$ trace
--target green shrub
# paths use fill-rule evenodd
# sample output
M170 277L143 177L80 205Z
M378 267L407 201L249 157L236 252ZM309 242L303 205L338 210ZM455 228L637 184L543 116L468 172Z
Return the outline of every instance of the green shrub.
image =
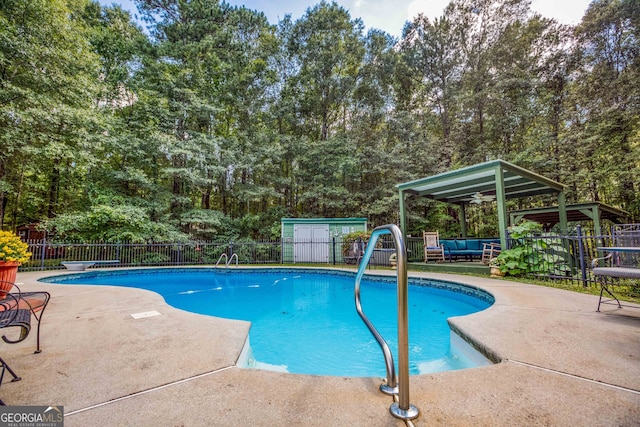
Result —
M539 275L553 275L558 276L565 275L570 269L566 261L570 255L563 246L560 239L550 234L543 234L541 225L531 221L524 221L517 225L509 227L509 231L514 243L513 247L502 251L495 259L491 260L491 265L498 266L503 273L513 276L518 276L530 274ZM537 240L534 236L542 237Z
M135 264L162 264L166 263L171 260L168 256L157 252L147 252L135 260Z
M371 231L355 231L342 236L343 239L342 244L342 251L344 255L348 254L352 247L354 242L355 242L359 239L366 243L371 236Z

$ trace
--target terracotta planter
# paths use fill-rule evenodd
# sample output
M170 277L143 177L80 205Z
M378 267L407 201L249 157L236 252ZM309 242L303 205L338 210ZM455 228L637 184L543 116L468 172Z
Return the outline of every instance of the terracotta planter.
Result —
M6 296L6 292L10 291L12 287L16 280L17 273L18 267L22 264L18 262L0 262L0 281L2 281L0 284L0 299L4 299Z
M497 267L491 266L490 271L491 276L494 277L503 277L504 275L504 273L499 269L501 268Z

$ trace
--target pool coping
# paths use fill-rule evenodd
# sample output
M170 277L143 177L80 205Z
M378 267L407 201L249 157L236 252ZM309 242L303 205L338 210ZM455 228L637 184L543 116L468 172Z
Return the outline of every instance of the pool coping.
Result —
M129 288L51 285L37 282L39 277L57 274L52 272L18 274L23 290L45 289L52 293L52 301L43 321L43 354L32 355L33 339L11 346L4 344L2 357L24 378L20 382L3 384L0 397L10 404L65 405L66 425L127 424L136 419L135 425L208 425L215 424L283 425L298 422L307 425L347 424L356 425L405 425L388 414L389 398L377 390L380 380L296 375L236 368L235 364L249 327L245 322L206 318L169 307L157 294ZM613 419L619 425L633 425L640 417L640 308L606 306L600 314L595 312L598 297L521 283L469 276L409 272L410 276L463 283L489 292L496 299L493 306L476 314L448 319L453 330L501 363L486 367L411 377L411 400L422 412L414 425L498 425L531 424L560 425L572 424L609 425ZM133 321L130 313L158 310L163 315ZM374 271L378 275L395 275L390 271Z
M84 277L96 277L129 275L133 273L137 275L154 274L159 271L165 274L179 274L184 270L216 272L221 270L214 267L172 267L145 268L133 267L126 269L108 269L77 272L56 275L38 279L44 283L59 284L64 285L65 279L75 280ZM462 298L471 297L491 306L495 303L495 297L484 289L468 284L463 284L454 281L414 276L416 277L408 277L408 285L428 287L437 291L443 291L462 296ZM450 329L456 337L452 337L452 342L457 343L456 352L467 356L468 361L477 360L476 367L485 365L487 362L494 363L500 362L495 353L474 340L472 336L466 334L448 321ZM292 267L263 267L253 266L234 268L225 271L233 273L258 272L275 272L285 274L304 272L314 274L348 277L356 280L357 271L333 268L332 269L307 267L302 268ZM377 274L373 271L363 275L363 279L376 283L396 284L396 276ZM254 366L247 363L250 354L249 337L248 335L237 361L239 367L249 368ZM281 366L263 364L267 370L271 365L276 372L283 372ZM486 310L489 307L482 307L478 311ZM81 285L81 282L68 285ZM400 362L396 360L396 368ZM468 303L473 303L465 299L463 300ZM477 355L471 354L477 351ZM466 350L465 346L471 347Z

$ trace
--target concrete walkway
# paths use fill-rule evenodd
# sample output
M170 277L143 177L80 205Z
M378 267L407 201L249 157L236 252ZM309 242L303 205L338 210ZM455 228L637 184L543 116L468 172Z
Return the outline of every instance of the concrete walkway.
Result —
M199 315L172 308L157 293L129 288L43 284L36 280L56 272L18 274L23 290L48 290L53 295L42 324L42 354L35 354L35 330L25 342L13 345L1 343L1 356L23 379L17 382L5 382L0 389L0 398L10 405L64 405L66 427L85 426L405 426L387 412L393 399L377 391L381 379L308 376L235 368L235 364L249 329L249 323ZM486 289L496 297L496 303L486 311L449 320L454 330L499 363L492 366L411 377L411 402L420 409L420 417L408 425L422 426L640 426L640 307L606 306L596 313L597 297L526 284L464 276L422 273L413 275L466 283ZM156 310L162 315L135 320L131 314Z

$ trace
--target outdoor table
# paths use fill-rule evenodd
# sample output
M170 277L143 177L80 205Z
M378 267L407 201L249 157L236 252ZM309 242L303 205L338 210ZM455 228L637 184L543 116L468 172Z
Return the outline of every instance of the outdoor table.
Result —
M598 251L619 252L640 252L640 247L598 247L597 249Z
M596 250L610 253L604 258L597 258L592 261L592 271L595 276L599 277L599 281L601 288L600 296L597 311L600 311L600 304L615 300L619 308L623 306L610 288L615 282L608 282L607 278L624 279L629 279L633 280L640 279L640 269L635 266L620 265L619 259L615 259L611 267L597 267L597 261L600 259L613 258L614 253L640 253L640 247L598 247ZM611 296L614 300L607 300L603 301L603 291Z

